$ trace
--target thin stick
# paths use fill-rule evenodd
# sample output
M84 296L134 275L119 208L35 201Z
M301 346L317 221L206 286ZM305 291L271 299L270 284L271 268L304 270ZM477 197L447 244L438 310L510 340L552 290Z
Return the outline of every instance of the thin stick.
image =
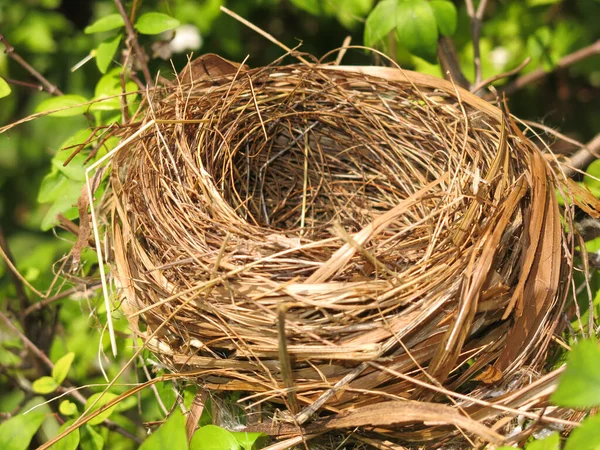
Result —
M270 34L256 26L234 12L230 10L224 6L220 6L221 11L227 14L238 21L267 39L287 52L295 56L298 60L307 65L313 65L305 59L298 55L294 55L293 50L288 47Z
M440 387L427 383L415 378L406 375L393 369L386 367L374 362L367 363L378 370L387 372L397 377L417 385L434 391L443 394L469 402L488 407L519 416L519 415L530 418L550 423L554 423L574 427L579 427L581 423L547 416L540 418L538 414L533 413L489 402L465 395ZM556 377L564 371L567 366L564 365L545 376L549 378L552 376ZM557 383L556 379L553 383Z
M5 52L9 57L15 61L20 65L28 72L33 76L42 84L46 91L53 95L63 95L63 92L58 89L55 85L51 83L42 75L30 65L18 54L14 51L14 47L12 47L3 34L0 34L0 40L6 46Z
M481 82L482 74L480 48L480 37L482 20L487 4L487 0L481 0L476 11L475 11L472 0L465 0L468 15L471 19L473 45L474 57L475 79L474 84L478 86Z
M126 30L128 35L128 39L132 46L137 56L138 60L143 72L146 83L150 87L154 86L152 77L151 76L142 50L137 39L137 35L125 10L122 4L121 0L114 0L115 3L124 21Z
M528 65L532 58L527 57L523 62L513 69L503 73L498 74L480 82L480 83L471 88L471 92L476 92L482 89L496 81L516 74L521 71L524 67Z
M600 40L597 40L595 43L576 51L560 59L554 69L556 71L570 66L589 57L600 54ZM499 90L502 93L509 95L519 90L525 86L541 79L551 73L541 68L517 78L516 80Z
M102 285L98 281L90 286L84 285L83 287L77 286L55 295L47 298L39 302L33 304L26 308L23 313L23 316L27 317L26 316L47 306L57 301L61 300L79 292L85 292L85 291L98 289Z
M450 80L462 87L466 89L470 89L470 83L466 78L463 73L459 63L454 44L451 38L442 35L438 41L437 50L438 58L442 67L443 74L445 79Z
M564 172L567 177L571 177L579 170L583 170L592 162L597 158L598 153L600 150L600 132L584 147L582 148L570 157L570 162L569 166L564 168Z
M342 60L346 53L351 42L352 37L353 36L349 35L344 39L343 43L335 60L334 65L340 65Z

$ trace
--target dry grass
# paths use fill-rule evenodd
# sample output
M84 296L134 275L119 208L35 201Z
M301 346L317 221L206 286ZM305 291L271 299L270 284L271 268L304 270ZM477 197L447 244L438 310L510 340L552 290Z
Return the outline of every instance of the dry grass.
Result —
M249 430L262 430L298 443L297 435L319 436L330 430L363 428L362 442L383 447L385 441L449 442L458 436L471 444L501 442L511 423L501 416L519 414L551 424L573 425L559 417L565 413L552 408L538 416L560 371L539 378L571 284L573 238L563 231L571 222L571 208L560 211L553 191L561 185L554 164L526 139L508 114L443 80L397 69L345 67L303 64L250 69L207 56L149 101L144 119L125 129L132 142L116 153L100 219L109 225L112 252L108 258L124 295L123 307L136 333L173 371L206 370L199 382L207 389L243 391L249 410L279 408L273 420L250 418Z

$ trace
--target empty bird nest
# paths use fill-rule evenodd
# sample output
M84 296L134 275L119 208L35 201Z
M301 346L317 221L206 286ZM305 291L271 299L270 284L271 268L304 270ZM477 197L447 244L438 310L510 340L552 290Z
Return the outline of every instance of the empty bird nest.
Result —
M208 55L197 59L172 82L148 95L142 116L125 127L121 145L111 153L110 181L96 220L105 225L110 244L107 258L122 293L122 305L134 331L165 365L210 391L239 391L248 416L244 429L298 441L327 433L352 433L352 439L379 446L382 442L451 443L455 441L500 444L520 406L522 418L540 418L540 424L566 426L564 411L547 407L548 389L557 376L541 377L571 284L573 237L570 233L573 207L559 208L554 192L568 185L550 154L544 154L526 138L511 115L442 79L393 68L336 66L313 64L274 65L253 69Z

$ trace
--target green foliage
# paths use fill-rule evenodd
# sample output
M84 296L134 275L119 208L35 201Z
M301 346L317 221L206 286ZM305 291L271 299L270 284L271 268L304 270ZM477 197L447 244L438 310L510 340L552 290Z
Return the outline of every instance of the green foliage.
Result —
M103 42L99 45L95 52L97 66L101 73L106 73L108 67L112 61L121 41L122 37L121 35L118 35L113 38Z
M10 95L11 91L11 89L7 82L3 79L5 78L0 77L0 98L6 97L6 96Z
M113 13L105 16L99 19L95 22L85 28L84 32L87 34L100 33L120 28L124 26L124 21L121 15L117 13Z
M588 408L596 406L600 406L600 349L596 343L592 341L582 341L575 346L568 356L566 369L560 380L559 386L551 398L552 402L560 406L576 408Z
M581 426L573 430L565 445L564 450L600 450L600 415L594 415L596 416L589 417L583 421Z
M525 446L525 450L560 450L560 435L556 432L545 438L533 441Z
M64 95L57 97L53 97L43 101L38 106L34 112L39 113L49 111L56 111L50 114L51 115L57 117L69 117L81 114L87 110L88 106L82 104L88 101L85 97L78 95Z
M135 24L135 27L140 33L150 35L159 34L177 27L180 25L180 21L166 14L152 12L141 15Z
M425 0L384 0L375 7L366 20L364 40L366 45L375 46L387 36L390 32L394 31L399 44L403 46L412 53L430 62L436 62L438 32L444 35L451 36L456 31L457 17L456 8L452 2L444 0L429 1Z
M93 427L87 424L80 428L80 443L82 450L101 450L104 448L105 440L101 434Z
M55 365L52 371L52 376L56 382L60 385L66 378L70 368L75 356L74 352L69 352L58 360Z
M85 406L86 412L89 408L89 413L93 413L117 397L114 393L107 392L105 393L98 393L90 396ZM102 412L92 419L87 422L91 425L96 425L102 422L106 419L111 416L117 406L118 405L114 405Z
M179 409L176 409L165 423L162 425L144 441L138 450L160 450L168 448L187 450L188 448L188 444L185 426L185 418Z
M190 443L190 450L240 450L240 444L233 434L222 428L212 425L206 425L195 432Z
M20 414L0 424L0 448L4 449L19 450L26 450L34 435L38 430L45 419L45 413L35 411L25 415Z
M78 410L76 405L72 402L69 400L64 400L60 403L59 407L59 411L62 415L67 416L71 416L77 414Z
M36 393L44 395L53 392L58 388L59 384L51 377L47 376L43 376L32 383L32 388Z
M56 444L52 446L52 450L77 450L80 442L80 433L79 429L75 429L75 430L66 435L63 439L59 440ZM63 432L75 422L75 418L64 423L59 429L59 433Z

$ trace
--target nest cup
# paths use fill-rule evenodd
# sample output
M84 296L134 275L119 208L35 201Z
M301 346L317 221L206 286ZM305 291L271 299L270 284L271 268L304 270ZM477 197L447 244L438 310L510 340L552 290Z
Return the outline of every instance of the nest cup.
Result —
M303 425L343 417L362 408L381 413L391 404L448 400L413 380L470 393L476 397L498 396L532 381L542 368L568 287L570 255L554 193L556 177L545 157L522 134L508 114L446 81L398 69L297 64L253 69L202 57L203 72L190 69L150 99L144 120L126 131L136 139L115 156L103 215L113 233L111 264L124 294L123 307L135 331L155 354L174 371L191 374L207 389L243 391L252 405L266 402L283 412L278 420ZM342 421L331 428L379 424L378 433L409 440L444 439L457 432L455 427L425 426L417 420L380 419L367 423ZM472 418L484 420L502 412L462 402Z

